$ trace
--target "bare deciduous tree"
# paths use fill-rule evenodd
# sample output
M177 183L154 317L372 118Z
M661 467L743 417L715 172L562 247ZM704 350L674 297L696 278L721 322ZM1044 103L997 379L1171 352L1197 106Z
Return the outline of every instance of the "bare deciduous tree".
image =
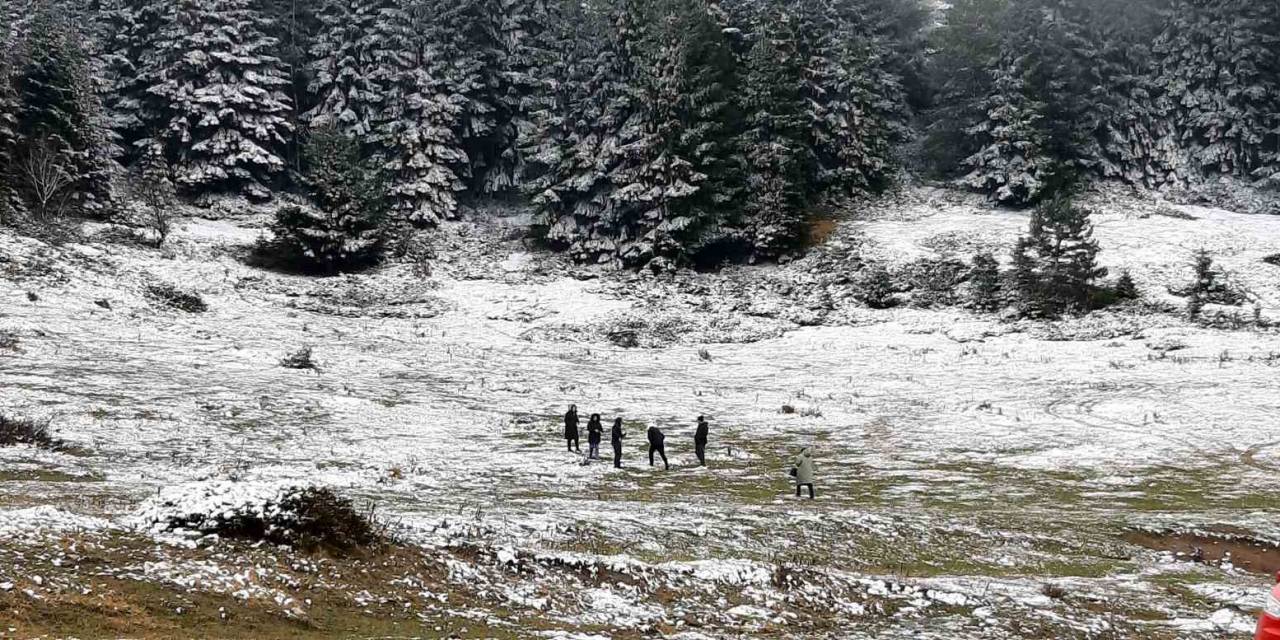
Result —
M31 212L40 222L54 222L65 216L73 201L75 190L75 177L68 169L62 156L48 138L44 137L36 141L20 164L18 170L30 200Z

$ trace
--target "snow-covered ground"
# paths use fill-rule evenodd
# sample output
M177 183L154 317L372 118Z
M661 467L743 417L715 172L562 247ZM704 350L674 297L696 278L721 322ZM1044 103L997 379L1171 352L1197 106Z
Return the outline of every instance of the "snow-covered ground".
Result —
M845 308L838 320L802 328L781 314L741 314L762 304L755 292L714 287L729 276L696 276L709 293L656 299L673 316L698 317L698 339L713 339L721 326L729 342L675 341L661 348L619 348L599 330L627 314L650 313L657 294L669 285L649 278L560 269L560 260L500 239L520 220L452 224L440 235L444 258L428 279L396 264L367 275L318 280L278 275L243 266L235 256L257 236L260 219L189 220L165 251L91 242L57 247L0 231L0 332L12 332L18 351L0 351L0 412L51 418L73 450L0 449L0 539L30 535L32 528L126 527L141 502L164 487L206 481L322 483L376 504L408 537L428 545L462 540L548 557L614 557L711 584L740 580L759 593L725 608L741 633L780 616L769 568L790 562L817 571L858 595L831 614L843 620L878 618L883 633L909 636L934 629L925 621L951 617L961 636L1018 638L1028 617L1088 635L1120 620L1152 637L1217 637L1246 630L1268 580L1238 568L1187 563L1124 541L1129 527L1231 528L1280 539L1273 501L1280 494L1280 336L1275 332L1197 328L1174 315L1121 310L1053 324L1004 321L959 310ZM1280 251L1280 218L1110 199L1094 218L1104 264L1129 270L1150 300L1181 305L1166 289L1190 278L1190 252L1203 246L1257 299L1265 317L1280 318L1280 267L1262 261ZM979 207L972 200L942 191L914 190L843 225L833 241L861 246L866 258L903 263L920 257L968 257L982 248L1006 254L1028 215ZM582 464L564 449L559 417L569 403L628 422L624 469ZM625 628L670 621L671 608L613 587L579 593L572 615ZM819 500L798 501L788 494L787 461L803 445L816 454ZM210 310L202 315L162 308L144 293L147 282L167 282L200 293ZM733 278L798 282L813 277L805 263L734 269ZM665 428L672 470L650 469L643 448L644 428ZM692 433L696 415L713 422L708 469L694 468ZM286 369L278 361L303 345L313 347L318 371ZM902 600L890 614L861 602L879 588ZM744 322L763 323L762 336L742 340ZM538 608L535 594L512 593L523 606ZM1046 597L1046 583L1070 597Z

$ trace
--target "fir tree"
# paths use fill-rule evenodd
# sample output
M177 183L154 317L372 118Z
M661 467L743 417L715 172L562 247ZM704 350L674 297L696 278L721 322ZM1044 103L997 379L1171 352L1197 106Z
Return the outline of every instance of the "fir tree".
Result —
M143 105L146 89L141 63L153 46L161 9L154 4L140 0L99 0L93 3L93 19L97 28L94 66L102 97L104 117L108 123L118 147L117 154L124 164L130 164L139 157L139 152L147 146L138 142L149 134L148 124L144 119Z
M982 141L980 150L964 161L972 170L961 181L967 186L990 193L995 200L1002 203L1021 204L1033 202L1040 198L1049 182L1054 178L1057 163L1048 155L1046 138L1043 127L1045 105L1030 98L1027 94L1021 59L1003 60L998 71L993 93L985 102L987 117L966 132Z
M734 198L736 173L732 145L736 114L731 101L735 67L721 30L695 0L667 0L652 4L651 27L641 48L646 63L637 66L640 76L636 82L643 94L629 124L639 130L623 148L623 158L608 177L620 188L611 196L617 212L618 259L625 265L641 265L656 257L684 261L700 231L713 225L721 209Z
M998 261L989 253L982 253L974 256L972 261L971 284L972 305L976 310L984 312L993 312L998 310L1003 306L1001 280Z
M16 129L18 105L6 56L0 54L0 224L9 223L14 214L16 194L12 189L14 182L12 170L17 137Z
M82 37L72 26L54 14L54 7L46 2L35 5L29 30L21 44L21 64L14 72L13 85L17 108L13 127L16 138L12 161L18 163L44 160L46 152L54 155L45 166L59 166L69 175L75 208L91 215L104 216L110 213L113 198L112 180L119 167L112 161L108 129L89 74L88 59L80 44Z
M542 149L538 156L554 162L541 184L547 185L534 198L549 244L568 251L579 261L614 262L619 255L621 222L613 195L618 187L610 178L626 157L624 150L642 132L634 117L640 108L641 96L634 81L639 65L642 34L638 0L619 0L619 7L604 5L600 11L566 7L565 16L573 16L579 25L569 46L556 52L562 87L556 100L561 101L564 117L543 113L543 126L559 132L559 143Z
M506 74L507 48L503 40L502 0L454 0L443 2L437 19L444 27L438 30L441 55L448 60L448 92L461 97L463 106L456 133L467 161L460 169L460 174L475 193L493 193L509 189L515 185L515 163L506 153L512 144L510 125L513 115L505 98L509 81Z
M172 179L172 172L164 153L163 145L156 140L149 144L139 145L142 149L140 158L133 170L134 195L143 206L142 223L155 234L155 246L159 247L163 244L172 230L173 210L177 203L176 191Z
M190 192L237 189L255 198L269 198L268 182L287 165L282 155L291 126L289 100L283 89L288 85L280 60L272 54L277 42L265 35L266 21L248 0L178 0L165 8L154 49L144 69L158 128L157 136L165 142L167 154L173 159L177 185Z
M442 27L435 19L438 8L433 0L402 0L399 4L383 10L378 21L378 35L387 45L376 53L374 81L387 88L383 107L379 112L375 135L384 158L396 216L402 221L421 226L429 226L454 217L457 209L457 193L466 190L460 176L466 171L467 157L461 148L457 133L465 107L465 97L450 90L457 82L451 60L447 59L446 37L437 31Z
M879 188L884 181L891 161L892 145L905 139L907 115L906 97L901 87L901 79L890 71L888 61L894 54L876 31L866 8L852 0L801 0L795 7L800 54L804 60L804 83L811 142L820 169L816 189L828 198L836 200Z
M804 63L797 48L797 39L791 17L783 7L775 5L761 24L748 59L748 71L743 94L745 109L745 128L740 144L751 172L748 178L748 194L744 209L751 240L758 257L772 257L781 255L797 247L804 234L804 227L813 193L809 177L815 174L817 164L808 143L809 123L805 105L802 72Z
M315 95L315 105L305 116L312 127L334 126L344 133L359 140L371 140L383 106L386 87L379 81L387 76L387 71L377 72L376 65L391 58L387 50L386 33L377 28L378 21L389 8L386 0L324 0L317 12L320 28L311 47L310 92Z
M1213 258L1204 248L1195 252L1193 259L1193 281L1183 290L1174 293L1188 297L1188 306L1194 317L1205 304L1215 304L1231 306L1239 305L1246 301L1246 295L1229 284L1224 274L1214 266Z
M280 60L281 70L288 81L285 90L292 108L288 112L291 128L290 147L287 154L296 166L300 159L298 149L304 129L305 114L315 107L309 88L312 82L310 53L314 37L320 30L315 3L305 0L255 0L255 7L263 17L264 33L276 43L270 53Z
M1014 252L1014 282L1024 313L1035 316L1056 317L1066 312L1087 310L1091 293L1096 280L1106 275L1107 271L1096 263L1098 244L1094 241L1087 211L1072 204L1068 197L1060 195L1046 202L1033 212L1028 235L1019 239Z
M496 129L484 179L479 183L483 192L498 192L520 188L525 174L527 139L536 130L535 113L542 101L544 78L539 77L540 59L547 38L554 33L553 22L558 14L557 0L498 0L500 4L498 34L504 57L497 106Z
M330 275L343 270L367 267L381 258L385 237L384 227L389 209L385 184L377 166L362 159L361 144L332 127L312 132L303 150L306 184L315 204L315 208L293 205L279 208L273 230L276 237L276 249L307 270Z
M1275 158L1280 100L1280 13L1273 4L1238 0L1174 0L1167 9L1165 26L1156 43L1156 53L1162 64L1158 81L1163 90L1159 102L1161 116L1177 124L1176 139L1164 143L1187 151L1195 167L1203 172L1245 176L1266 174Z
M1142 1L1116 3L1105 0L1092 0L1093 20L1091 26L1100 42L1098 55L1093 62L1099 85L1094 92L1101 128L1098 132L1102 154L1099 160L1098 176L1149 188L1185 184L1188 174L1179 149L1161 143L1172 138L1173 123L1160 116L1156 104L1159 88L1152 70L1156 67L1152 45L1159 21L1152 2Z
M866 268L859 278L858 285L857 298L872 309L887 309L897 306L898 302L894 294L894 286L891 273L882 265L876 264Z
M1125 270L1118 279L1115 288L1115 294L1118 299L1123 300L1135 300L1141 297L1141 293L1138 289L1136 284L1129 271Z
M964 160L978 153L983 141L967 132L985 130L980 126L987 118L987 98L993 94L995 79L992 70L996 69L1000 54L1000 26L1010 0L956 0L947 8L943 24L931 34L932 46L937 52L930 59L929 76L935 91L933 106L928 112L924 150L934 170L945 177L957 177L957 172L964 168Z

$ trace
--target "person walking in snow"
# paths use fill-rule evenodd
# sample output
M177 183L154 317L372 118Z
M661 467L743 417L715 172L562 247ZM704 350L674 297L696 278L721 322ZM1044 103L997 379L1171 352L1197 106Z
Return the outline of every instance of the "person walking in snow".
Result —
M613 462L615 468L621 468L622 448L622 441L626 435L623 430L623 421L621 417L617 417L613 424L611 432L611 443L613 451Z
M709 435L709 426L704 415L697 418L697 425L694 436L695 452L701 466L706 466L706 461L705 452Z
M578 426L579 420L576 405L570 405L568 412L564 415L564 438L566 439L568 451L580 453L579 442L579 433Z
M654 466L654 456L655 452L659 454L663 461L665 470L669 470L669 465L665 451L665 434L655 426L650 426L647 432L647 436L649 447L649 454L650 466Z
M599 449L602 437L603 428L600 414L591 414L587 427L589 444L588 459L599 459Z
M790 474L795 479L796 485L795 496L800 498L801 492L801 488L807 486L810 500L815 498L814 479L814 465L811 453L810 448L804 447L794 461Z

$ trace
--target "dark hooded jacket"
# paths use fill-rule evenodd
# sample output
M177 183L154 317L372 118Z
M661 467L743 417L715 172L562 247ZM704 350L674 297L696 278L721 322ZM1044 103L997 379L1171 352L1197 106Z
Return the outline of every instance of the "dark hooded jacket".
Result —
M601 441L603 431L603 427L598 415L593 415L590 419L587 426L588 432L588 440L590 444L599 444Z
M571 440L575 440L579 438L579 433L578 426L579 420L576 410L570 410L565 414L564 421L565 422L564 435L565 439Z
M651 426L647 431L647 436L650 446L656 448L662 448L665 440L665 436L661 430L654 426Z

